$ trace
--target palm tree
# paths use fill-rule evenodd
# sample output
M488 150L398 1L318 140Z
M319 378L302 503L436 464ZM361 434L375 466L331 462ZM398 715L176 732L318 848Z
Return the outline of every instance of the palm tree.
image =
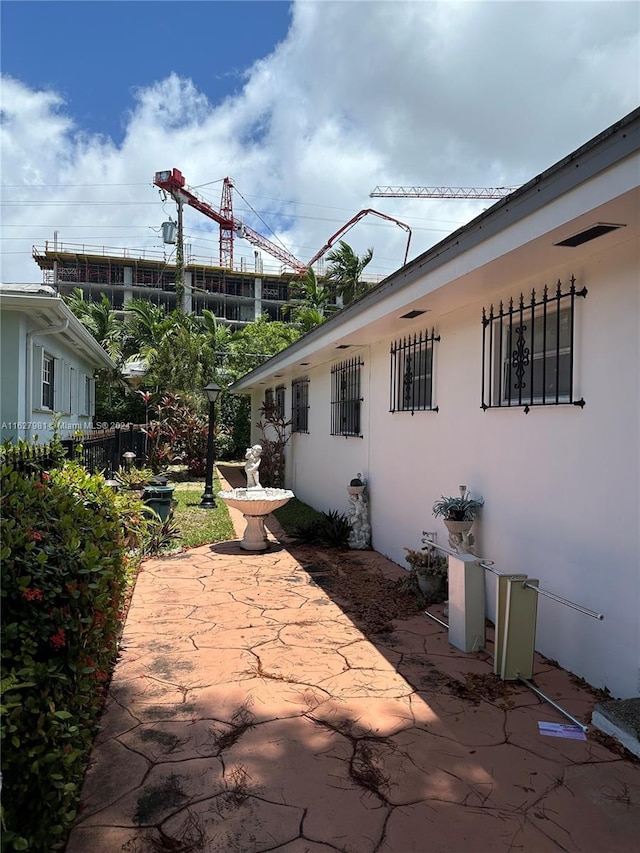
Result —
M369 248L360 258L348 244L341 240L338 247L330 252L326 257L330 265L327 274L327 279L335 284L337 295L342 297L343 304L347 305L365 293L370 287L369 283L362 281L362 273L373 257L373 249Z
M129 358L138 358L151 364L157 355L158 349L164 338L176 324L176 318L167 314L164 306L157 306L147 300L135 298L125 303L125 328L128 339Z
M113 310L106 294L102 293L99 302L84 301L83 291L76 287L66 299L67 305L74 314L83 324L96 340L108 353L112 360L118 363L121 357L124 332L122 321L118 318L117 313Z
M332 295L331 289L318 282L315 272L311 266L306 271L303 279L290 282L291 291L293 295L293 300L283 307L283 314L289 314L292 323L298 327L302 332L308 331L324 321L333 308Z

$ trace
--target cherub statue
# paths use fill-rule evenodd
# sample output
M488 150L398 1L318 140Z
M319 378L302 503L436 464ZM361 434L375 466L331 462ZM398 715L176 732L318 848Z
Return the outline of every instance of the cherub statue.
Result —
M258 444L246 449L245 457L246 461L244 466L247 479L247 489L257 489L261 488L259 476L259 469L261 458L262 446Z

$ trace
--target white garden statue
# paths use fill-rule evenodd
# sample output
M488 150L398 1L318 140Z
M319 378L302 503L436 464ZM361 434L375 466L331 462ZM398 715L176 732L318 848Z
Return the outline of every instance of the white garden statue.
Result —
M262 446L258 444L246 449L245 457L246 461L244 466L247 480L247 489L262 489L259 477L259 468L261 460Z
M370 548L371 536L371 527L369 519L369 510L366 485L366 481L362 481L360 473L355 477L347 488L349 495L350 505L347 515L351 529L348 540L349 548L362 550Z

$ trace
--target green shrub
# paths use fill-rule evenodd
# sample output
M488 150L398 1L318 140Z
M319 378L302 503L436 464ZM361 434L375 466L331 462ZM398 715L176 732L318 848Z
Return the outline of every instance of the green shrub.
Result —
M108 680L116 658L123 604L131 571L128 549L141 545L148 529L142 503L107 487L102 476L92 476L75 463L30 478L20 474L9 464L1 469L2 505L1 525L2 667L2 850L51 851L59 848L75 815L82 780Z
M326 513L322 513L320 517L311 519L293 529L292 534L295 544L317 545L329 548L347 548L349 536L351 530L348 518L345 514L335 510Z

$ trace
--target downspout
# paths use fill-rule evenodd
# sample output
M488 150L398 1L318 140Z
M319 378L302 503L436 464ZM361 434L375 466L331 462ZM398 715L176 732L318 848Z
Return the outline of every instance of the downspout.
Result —
M56 334L65 331L69 325L69 318L67 318L59 324L40 331L36 330L31 330L26 333L27 347L26 370L26 399L25 422L30 425L25 430L25 440L29 442L32 440L33 430L32 421L26 419L31 418L33 411L33 372L32 368L33 354L33 339L35 335L42 336Z

